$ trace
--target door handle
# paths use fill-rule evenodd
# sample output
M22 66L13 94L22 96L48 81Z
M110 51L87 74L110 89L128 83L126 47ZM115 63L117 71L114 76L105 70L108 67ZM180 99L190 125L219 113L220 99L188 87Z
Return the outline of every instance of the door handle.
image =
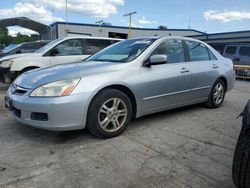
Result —
M212 68L214 68L215 69L219 67L218 65L214 64L213 63Z
M191 71L189 70L184 67L180 70L180 73L187 73Z

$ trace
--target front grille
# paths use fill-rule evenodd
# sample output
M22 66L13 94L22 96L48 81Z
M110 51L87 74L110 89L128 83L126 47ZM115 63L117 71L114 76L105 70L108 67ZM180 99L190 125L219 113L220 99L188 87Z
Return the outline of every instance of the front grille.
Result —
M32 120L41 121L48 121L48 114L46 113L42 113L32 112L31 114L31 118Z
M14 107L12 109L14 114L19 118L21 118L21 110L18 109Z

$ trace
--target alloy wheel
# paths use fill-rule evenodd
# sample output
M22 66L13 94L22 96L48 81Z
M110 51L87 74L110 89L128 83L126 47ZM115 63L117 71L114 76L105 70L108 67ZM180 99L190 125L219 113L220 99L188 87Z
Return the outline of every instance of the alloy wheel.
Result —
M124 101L119 98L111 98L104 102L99 111L98 116L98 121L101 128L105 131L110 132L114 132L121 128L125 123L128 115L128 110L126 105Z
M224 97L224 91L225 93L224 88L224 87L222 83L217 83L217 84L214 89L213 98L215 104L218 105L222 102Z

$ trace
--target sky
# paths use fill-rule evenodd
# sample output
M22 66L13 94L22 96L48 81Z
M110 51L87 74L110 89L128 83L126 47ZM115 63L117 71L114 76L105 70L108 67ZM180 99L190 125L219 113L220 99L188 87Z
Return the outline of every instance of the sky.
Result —
M185 29L189 28L198 30L204 32L211 33L250 30L250 0L68 0L68 22L85 23L89 23L94 24L96 21L103 20L117 26L128 26L128 17L122 16L127 13L135 11L138 13L132 16L132 27L152 28L156 28L161 25L165 25L170 29ZM25 16L49 25L55 21L65 21L65 0L0 0L0 19L4 18ZM18 32L25 34L32 34L33 32L27 29L18 27L10 27L9 30L10 34L14 36Z

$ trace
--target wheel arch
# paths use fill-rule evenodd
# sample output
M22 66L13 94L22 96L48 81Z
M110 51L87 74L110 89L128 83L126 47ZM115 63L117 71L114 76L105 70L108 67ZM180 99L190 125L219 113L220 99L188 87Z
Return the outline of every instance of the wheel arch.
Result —
M131 102L132 106L132 117L135 118L137 113L137 102L134 94L131 89L126 86L119 84L112 84L114 85L110 85L106 86L98 91L92 98L90 104L89 102L89 107L91 103L96 96L97 95L104 90L109 89L115 89L119 90L124 93L128 96Z
M226 78L227 77L221 76L217 79L217 80L221 79L224 83L226 88L225 87L226 92L228 88L228 82Z
M29 70L34 69L41 68L38 66L29 66L24 68L19 72L22 73L23 73Z

